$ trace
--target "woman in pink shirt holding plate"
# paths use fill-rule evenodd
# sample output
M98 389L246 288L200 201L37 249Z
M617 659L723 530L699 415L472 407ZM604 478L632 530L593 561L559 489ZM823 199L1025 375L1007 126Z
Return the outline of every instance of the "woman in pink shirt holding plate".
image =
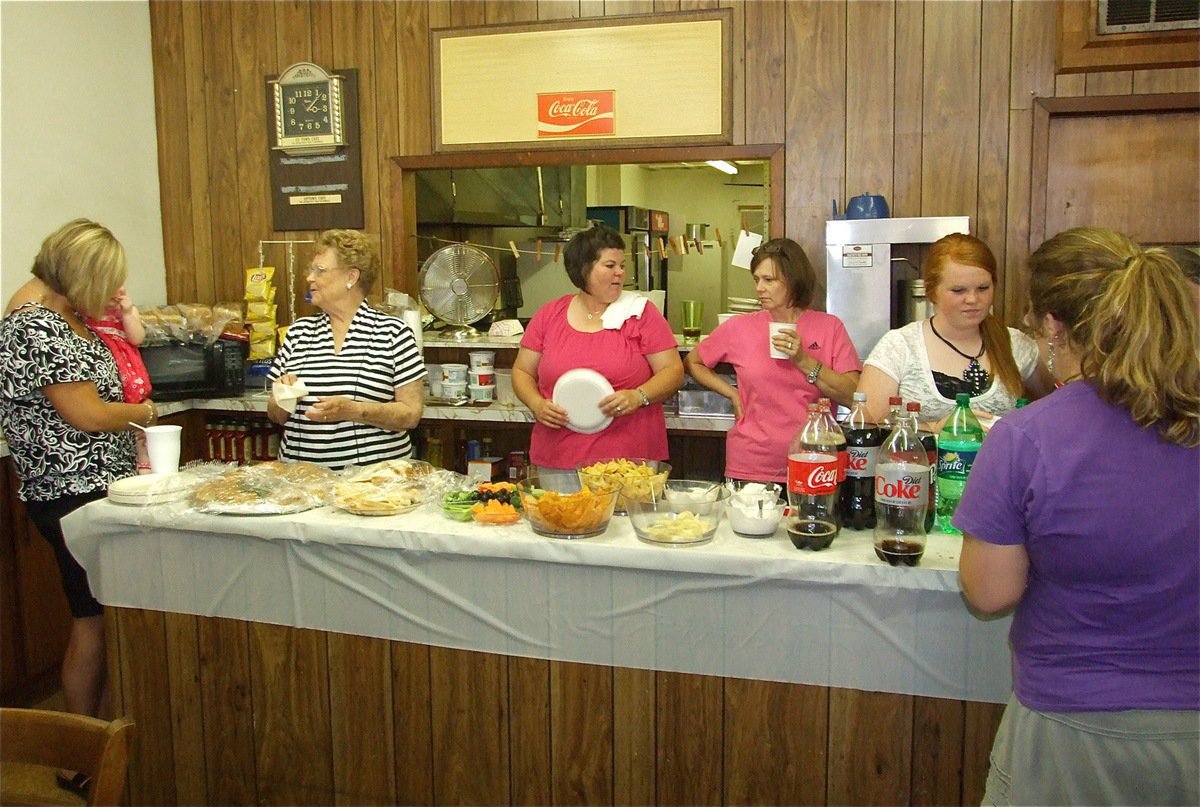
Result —
M530 460L542 470L569 470L604 458L622 457L667 460L668 454L665 418L661 403L682 385L684 375L675 338L663 314L643 296L623 290L625 271L625 244L619 233L601 224L574 235L563 251L567 274L580 291L543 304L529 323L513 366L513 391L537 418L531 435Z
M762 311L731 317L700 342L686 357L686 369L698 382L730 399L737 420L727 435L725 475L732 480L786 483L788 444L806 416L807 404L823 396L849 406L863 365L841 320L830 314L809 309L817 281L813 267L799 244L788 238L771 239L756 249L750 265ZM732 386L711 368L726 362L736 370L737 387Z

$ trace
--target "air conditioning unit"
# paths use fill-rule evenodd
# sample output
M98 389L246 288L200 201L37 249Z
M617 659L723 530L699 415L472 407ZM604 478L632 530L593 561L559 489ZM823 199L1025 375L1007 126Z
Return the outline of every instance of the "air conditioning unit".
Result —
M1200 0L1099 0L1098 7L1097 33L1101 35L1120 34L1136 32L1152 32L1200 29Z

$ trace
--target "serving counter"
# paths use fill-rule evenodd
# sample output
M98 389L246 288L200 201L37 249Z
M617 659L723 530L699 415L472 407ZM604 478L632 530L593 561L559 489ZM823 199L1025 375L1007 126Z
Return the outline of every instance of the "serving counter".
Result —
M920 568L890 567L875 558L868 535L845 531L828 551L797 552L782 534L762 541L735 536L724 522L713 543L677 549L640 543L625 517L615 517L606 534L577 542L538 537L525 526L487 527L450 521L432 509L372 520L325 508L283 517L204 516L179 505L132 509L100 500L65 519L65 533L108 611L112 672L119 706L140 723L131 792L135 803L235 802L314 803L355 800L413 803L959 803L977 798L999 709L1009 692L1008 620L978 621L963 606L956 581L958 539L934 534Z

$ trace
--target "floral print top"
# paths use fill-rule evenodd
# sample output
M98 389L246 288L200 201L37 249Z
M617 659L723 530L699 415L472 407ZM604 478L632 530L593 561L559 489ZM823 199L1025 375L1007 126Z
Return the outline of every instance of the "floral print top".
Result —
M66 422L43 393L43 387L54 384L87 381L93 382L102 400L121 403L124 399L122 383L109 350L99 338L85 339L76 334L62 315L31 302L20 307L0 321L0 423L21 481L20 498L25 501L50 501L66 496L106 489L111 481L136 474L133 433L127 432L83 432Z

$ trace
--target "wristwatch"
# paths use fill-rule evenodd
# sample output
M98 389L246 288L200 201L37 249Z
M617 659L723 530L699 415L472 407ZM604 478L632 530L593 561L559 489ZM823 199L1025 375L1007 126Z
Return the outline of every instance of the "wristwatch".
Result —
M643 407L649 406L651 404L651 400L643 390L639 386L636 390L640 397L641 401L640 406Z
M823 366L822 362L817 362L811 371L806 374L806 381L811 384L815 385Z

